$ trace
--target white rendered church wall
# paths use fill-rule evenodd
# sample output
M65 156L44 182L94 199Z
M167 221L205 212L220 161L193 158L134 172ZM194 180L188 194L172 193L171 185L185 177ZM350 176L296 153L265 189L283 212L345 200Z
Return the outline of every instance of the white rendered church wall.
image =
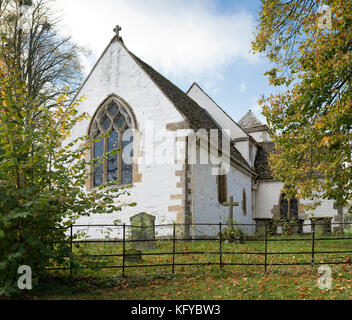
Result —
M321 199L321 205L314 210L310 212L307 212L307 219L304 224L310 224L311 222L308 218L315 217L330 217L334 218L335 215L337 215L337 211L334 207L334 202L333 200ZM308 225L304 227L304 232L309 232L312 230L311 229L310 225ZM309 204L312 202L304 199L299 202L302 204ZM332 222L334 222L333 219Z
M246 161L249 162L249 141L239 141L235 143L235 146L237 150L238 150Z
M255 218L272 218L272 211L273 207L279 203L280 194L282 189L284 185L281 181L260 181L258 185L256 196L256 209Z
M175 123L185 121L179 113L171 103L161 92L147 75L141 69L121 45L116 41L108 49L78 94L88 98L79 105L79 112L86 112L92 117L98 106L111 94L115 94L121 97L133 109L138 125L138 129L141 134L142 142L145 136L146 123L153 124L156 139L162 139L163 134L157 134L158 130L165 129L167 123ZM181 200L171 200L170 195L182 193L182 189L176 186L181 179L175 175L175 171L183 169L181 164L165 164L161 165L155 163L147 164L143 162L138 164L138 171L142 176L142 181L134 184L130 191L130 196L121 197L116 201L133 202L137 198L137 207L123 207L122 211L111 215L94 215L88 218L84 217L79 219L78 224L110 224L116 219L121 219L123 223L129 224L131 216L141 212L146 212L156 216L156 224L169 223L176 220L176 212L169 212L168 207L180 205ZM85 121L78 124L72 132L71 139L88 134L89 121ZM101 237L100 230L92 227L89 232L91 237ZM174 143L167 149L166 153L173 153ZM152 148L146 144L145 149Z
M268 137L268 136L267 132L261 131L256 131L258 132L253 132L247 133L255 139L258 143L266 141L270 141Z
M218 198L218 187L216 175L211 175L211 169L214 167L210 164L198 164L192 166L193 173L193 204L192 208L193 212L193 223L210 223L219 224L219 221L226 225L228 218L228 208L219 203ZM234 201L239 203L239 207L234 207L233 214L234 218L238 223L249 224L253 224L252 215L252 207L251 178L237 169L231 167L227 177L227 197L233 196ZM218 226L209 227L201 226L203 227L198 226L196 231L195 229L193 234L197 236L208 235L214 235L218 232L219 228ZM243 188L246 192L247 204L247 214L243 216L242 207ZM247 231L252 232L254 231L254 227L247 227Z
M279 204L279 202L281 191L284 185L281 181L260 181L258 187L256 195L256 209L255 218L273 218L272 210L274 206ZM314 216L317 217L334 217L337 213L336 209L334 209L334 201L332 200L321 199L321 205L311 212L306 212L307 217L304 224L309 224L310 222L309 218ZM299 204L307 204L312 203L306 199L300 199ZM304 232L310 232L310 226L304 227Z

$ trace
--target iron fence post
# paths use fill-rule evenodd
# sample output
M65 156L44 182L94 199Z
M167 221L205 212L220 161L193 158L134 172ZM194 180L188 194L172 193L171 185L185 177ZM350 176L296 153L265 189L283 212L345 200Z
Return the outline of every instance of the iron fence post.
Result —
M219 246L220 251L219 252L220 258L219 256L220 260L220 269L221 271L223 266L222 263L222 224L220 221L219 226L219 237L220 241Z
M73 225L71 222L70 229L70 246L71 256L70 261L71 259L70 264L70 275L72 275L72 266L73 268L72 264L73 248Z
M176 273L175 272L175 252L176 238L176 234L175 221L173 224L173 248L172 265L172 274Z
M312 256L311 260L312 264L312 268L314 267L315 261L315 223L313 220L311 225L312 231L311 229L312 233Z
M267 273L267 230L268 226L266 222L265 227L265 273Z
M122 269L122 276L125 277L125 248L126 250L125 245L125 230L126 226L124 222L123 227L123 260L122 264L123 262Z

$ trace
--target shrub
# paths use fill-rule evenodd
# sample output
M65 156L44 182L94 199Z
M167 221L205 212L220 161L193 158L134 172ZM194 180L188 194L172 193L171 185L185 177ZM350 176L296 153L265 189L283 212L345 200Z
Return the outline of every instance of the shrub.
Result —
M115 204L116 197L126 192L113 187L103 193L98 189L86 194L85 183L89 176L88 168L91 164L85 160L85 155L91 144L86 137L79 138L66 145L63 144L73 126L83 119L87 119L87 114L79 115L76 109L78 102L68 107L63 106L67 96L62 95L57 102L58 107L52 110L38 106L28 95L25 84L14 71L2 65L0 83L0 296L10 296L20 293L17 287L18 267L27 264L32 270L34 285L45 272L45 267L61 264L77 266L67 241L67 233L65 228L72 224L79 216L95 213L111 213L122 208Z
M227 240L231 242L243 243L244 239L245 239L249 236L248 235L247 231L240 229L242 228L237 227L234 225L230 226L228 226L221 232L222 239Z

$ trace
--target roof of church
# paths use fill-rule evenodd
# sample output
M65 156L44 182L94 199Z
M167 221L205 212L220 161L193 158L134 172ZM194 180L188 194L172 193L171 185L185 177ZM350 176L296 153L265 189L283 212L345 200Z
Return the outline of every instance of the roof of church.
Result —
M264 124L259 120L255 117L254 113L250 110L247 113L238 123L243 129L247 129L257 127L263 126Z
M214 119L210 116L206 110L202 108L184 92L154 69L146 63L129 51L131 55L145 72L147 73L154 82L161 90L173 103L180 113L185 117L191 128L195 130L204 129L208 130L213 129L218 129L219 135L219 141L221 141L221 129ZM231 146L231 156L248 169L251 170L247 162L238 150L233 146Z
M254 165L259 179L274 179L273 174L268 158L271 152L276 152L274 142L271 141L267 142L263 142L257 144L261 147L259 147L255 160L255 164Z
M226 117L236 125L239 129L243 131L244 134L251 138L251 136L246 132L243 129L226 111L215 102L213 98L211 98L209 94L202 89L200 85L196 82L193 82L193 83L190 87L186 93L188 96L188 94L194 86L198 87L203 93L205 95L216 105L218 109L222 111Z

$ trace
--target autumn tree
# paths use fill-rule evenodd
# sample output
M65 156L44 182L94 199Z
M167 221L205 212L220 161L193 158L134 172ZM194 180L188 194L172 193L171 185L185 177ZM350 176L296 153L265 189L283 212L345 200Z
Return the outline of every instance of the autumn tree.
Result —
M60 31L60 19L54 11L56 2L53 0L0 0L0 33L1 37L0 48L0 56L2 61L6 64L15 62L20 75L27 85L27 91L31 98L35 98L39 106L51 107L56 105L56 101L60 94L62 88L66 86L70 88L68 95L71 99L80 84L82 79L81 66L79 57L83 50L71 41L70 37L62 35Z
M352 153L352 1L345 0L263 0L259 18L259 24L253 49L264 54L275 65L267 74L272 85L281 87L282 93L262 98L261 103L278 152L269 157L275 176L286 183L288 194L295 194L303 198L316 199L320 197L336 200L341 206L351 199L352 175L351 157Z
M49 109L39 105L31 96L21 75L16 76L15 67L8 63L0 67L0 233L0 297L18 294L19 290L17 286L18 268L22 265L30 266L35 281L39 281L45 273L45 268L57 265L77 265L75 253L71 252L67 238L69 234L66 228L75 222L78 217L102 213L106 214L119 211L124 204L115 202L119 196L128 192L113 185L103 192L98 188L86 193L85 185L89 175L89 167L97 166L113 153L107 154L96 163L86 161L86 155L93 143L103 137L92 140L83 136L69 142L67 138L72 128L80 121L87 118L87 114L77 114L77 101L68 106L65 102L68 98L65 92L57 99L55 108Z

